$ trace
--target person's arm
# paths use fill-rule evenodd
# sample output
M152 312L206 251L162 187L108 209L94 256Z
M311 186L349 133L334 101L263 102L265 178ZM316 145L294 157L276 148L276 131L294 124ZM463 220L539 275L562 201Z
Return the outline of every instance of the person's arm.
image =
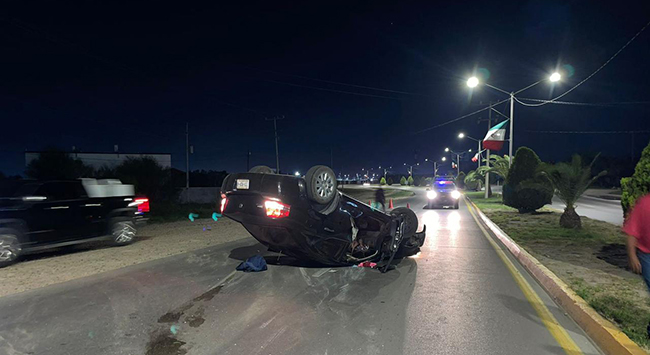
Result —
M629 264L633 272L637 273L641 273L642 269L641 265L636 253L637 245L637 238L631 235L628 235L627 240L627 248Z

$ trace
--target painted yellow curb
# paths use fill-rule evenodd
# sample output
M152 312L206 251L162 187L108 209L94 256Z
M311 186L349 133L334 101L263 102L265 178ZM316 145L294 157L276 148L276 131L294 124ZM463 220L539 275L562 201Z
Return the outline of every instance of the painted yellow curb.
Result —
M500 241L554 299L607 355L644 355L648 354L622 332L613 324L601 316L559 278L535 258L517 244L479 209L472 201L467 198L485 224Z

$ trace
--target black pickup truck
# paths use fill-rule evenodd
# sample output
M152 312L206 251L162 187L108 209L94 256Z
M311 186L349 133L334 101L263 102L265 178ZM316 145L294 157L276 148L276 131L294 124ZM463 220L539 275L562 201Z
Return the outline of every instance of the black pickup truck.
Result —
M49 248L64 246L100 239L109 239L116 245L124 245L132 242L136 234L136 223L146 220L146 215L149 211L149 201L146 197L136 198L132 185L121 184L118 180L105 180L84 179L71 181L26 182L16 189L12 196L0 198L0 267L6 266L17 260L21 254Z

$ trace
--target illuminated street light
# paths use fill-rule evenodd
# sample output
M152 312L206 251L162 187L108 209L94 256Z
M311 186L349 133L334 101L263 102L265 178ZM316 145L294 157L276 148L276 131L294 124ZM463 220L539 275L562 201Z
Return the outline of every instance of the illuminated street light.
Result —
M479 82L478 78L474 76L472 77L470 77L467 81L467 86L471 88L474 88L478 86Z
M560 80L561 80L561 76L558 72L554 72L549 78L551 82L556 82Z
M517 91L513 91L509 92L494 86L487 83L482 83L484 85L509 96L510 98L510 109L509 126L510 130L509 149L509 166L511 166L513 159L514 131L514 109L515 95L535 86L544 81L546 79L542 79ZM473 88L479 85L479 81L477 77L473 76L468 79L467 82L468 87ZM561 80L561 75L557 72L553 72L549 77L550 82L557 82Z
M448 152L451 150L449 148L444 148L446 149L443 151Z
M446 157L442 157L441 159L443 162L446 161Z
M462 139L463 138L465 137L465 134L461 132L461 133L458 134L458 138Z
M300 172L298 171L297 171L293 174L296 176L300 176Z

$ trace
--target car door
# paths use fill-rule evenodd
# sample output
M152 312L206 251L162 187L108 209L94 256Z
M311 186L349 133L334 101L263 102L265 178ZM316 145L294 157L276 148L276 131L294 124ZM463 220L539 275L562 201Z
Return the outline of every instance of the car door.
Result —
M48 182L43 184L42 189L43 194L47 197L46 203L42 203L42 213L45 218L54 231L52 234L52 242L57 242L70 240L80 238L84 236L84 232L87 226L82 213L80 205L85 201L77 187L77 182Z

